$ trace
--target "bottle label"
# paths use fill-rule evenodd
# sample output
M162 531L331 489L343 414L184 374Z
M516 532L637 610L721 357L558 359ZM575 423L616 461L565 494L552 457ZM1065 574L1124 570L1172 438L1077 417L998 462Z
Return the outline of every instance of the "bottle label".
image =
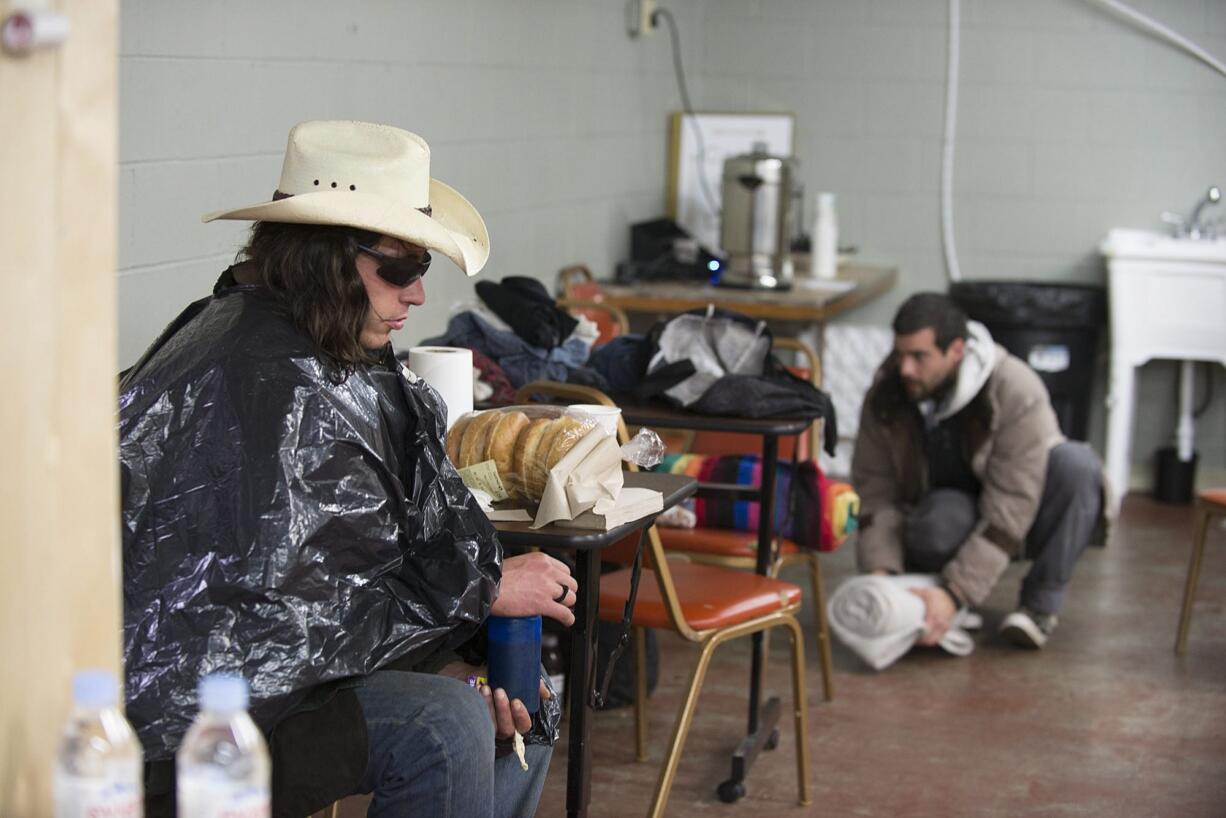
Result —
M110 778L87 778L60 773L56 776L54 788L56 818L143 818L143 800L140 780L117 780Z
M270 818L270 797L268 788L264 786L249 785L220 781L212 776L182 776L178 782L177 797L177 809L179 818Z

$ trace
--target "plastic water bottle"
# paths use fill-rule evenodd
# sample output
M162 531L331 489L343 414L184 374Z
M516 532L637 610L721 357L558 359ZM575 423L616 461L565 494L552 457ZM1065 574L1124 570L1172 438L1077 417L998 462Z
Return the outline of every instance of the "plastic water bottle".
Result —
M267 818L270 814L270 785L271 769L268 751L263 737L246 711L249 693L246 681L240 675L217 674L204 677L198 685L199 713L188 731L176 756L178 818Z
M143 770L141 745L118 706L118 685L114 674L103 670L88 670L77 673L73 681L74 708L60 739L54 779L55 818L140 818L143 814Z

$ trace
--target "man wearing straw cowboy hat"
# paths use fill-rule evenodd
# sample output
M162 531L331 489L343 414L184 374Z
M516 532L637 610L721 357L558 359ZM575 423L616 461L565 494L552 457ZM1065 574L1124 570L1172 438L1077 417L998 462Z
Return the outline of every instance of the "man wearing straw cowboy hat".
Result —
M471 277L484 266L490 250L481 215L458 192L430 177L429 148L420 137L397 128L360 122L305 122L292 129L278 186L270 201L204 217L255 221L239 262L223 273L211 296L191 304L122 378L119 421L123 520L125 651L128 712L146 749L149 814L168 811L173 775L170 761L194 712L197 679L213 671L240 672L250 682L252 714L271 741L274 814L303 816L348 793L374 792L369 815L531 815L540 796L560 713L557 701L545 701L536 720L502 691L465 682L480 661L480 628L488 615L546 615L570 625L577 586L564 564L541 553L505 559L492 528L446 457L442 441L445 412L436 393L396 363L388 339L424 301L423 278L438 252ZM515 732L527 733L528 772L503 751Z

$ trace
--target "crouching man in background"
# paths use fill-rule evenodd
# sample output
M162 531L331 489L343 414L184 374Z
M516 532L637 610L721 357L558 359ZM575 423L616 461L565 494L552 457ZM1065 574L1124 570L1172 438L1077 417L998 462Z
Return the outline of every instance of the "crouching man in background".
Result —
M852 467L853 482L862 502L857 557L861 572L889 574L907 572L940 574L940 587L916 590L926 605L924 644L938 644L959 608L982 604L1014 557L1033 561L1022 584L1019 608L1004 619L1000 630L1012 643L1041 649L1054 631L1075 563L1102 525L1104 484L1100 462L1088 445L1063 439L1044 383L1026 364L993 342L985 326L969 320L948 295L918 292L900 307L893 322L894 348L877 373L864 404Z

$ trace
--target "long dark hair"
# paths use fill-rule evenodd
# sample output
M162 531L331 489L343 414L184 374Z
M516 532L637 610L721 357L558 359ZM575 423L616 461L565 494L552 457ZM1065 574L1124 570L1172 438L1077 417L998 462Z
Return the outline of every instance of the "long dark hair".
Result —
M368 298L355 264L359 244L372 246L380 239L376 233L341 226L256 222L242 255L254 264L258 280L287 311L292 322L310 335L330 376L335 380L343 380L359 366L369 362L370 356L360 343L360 336L370 307Z

